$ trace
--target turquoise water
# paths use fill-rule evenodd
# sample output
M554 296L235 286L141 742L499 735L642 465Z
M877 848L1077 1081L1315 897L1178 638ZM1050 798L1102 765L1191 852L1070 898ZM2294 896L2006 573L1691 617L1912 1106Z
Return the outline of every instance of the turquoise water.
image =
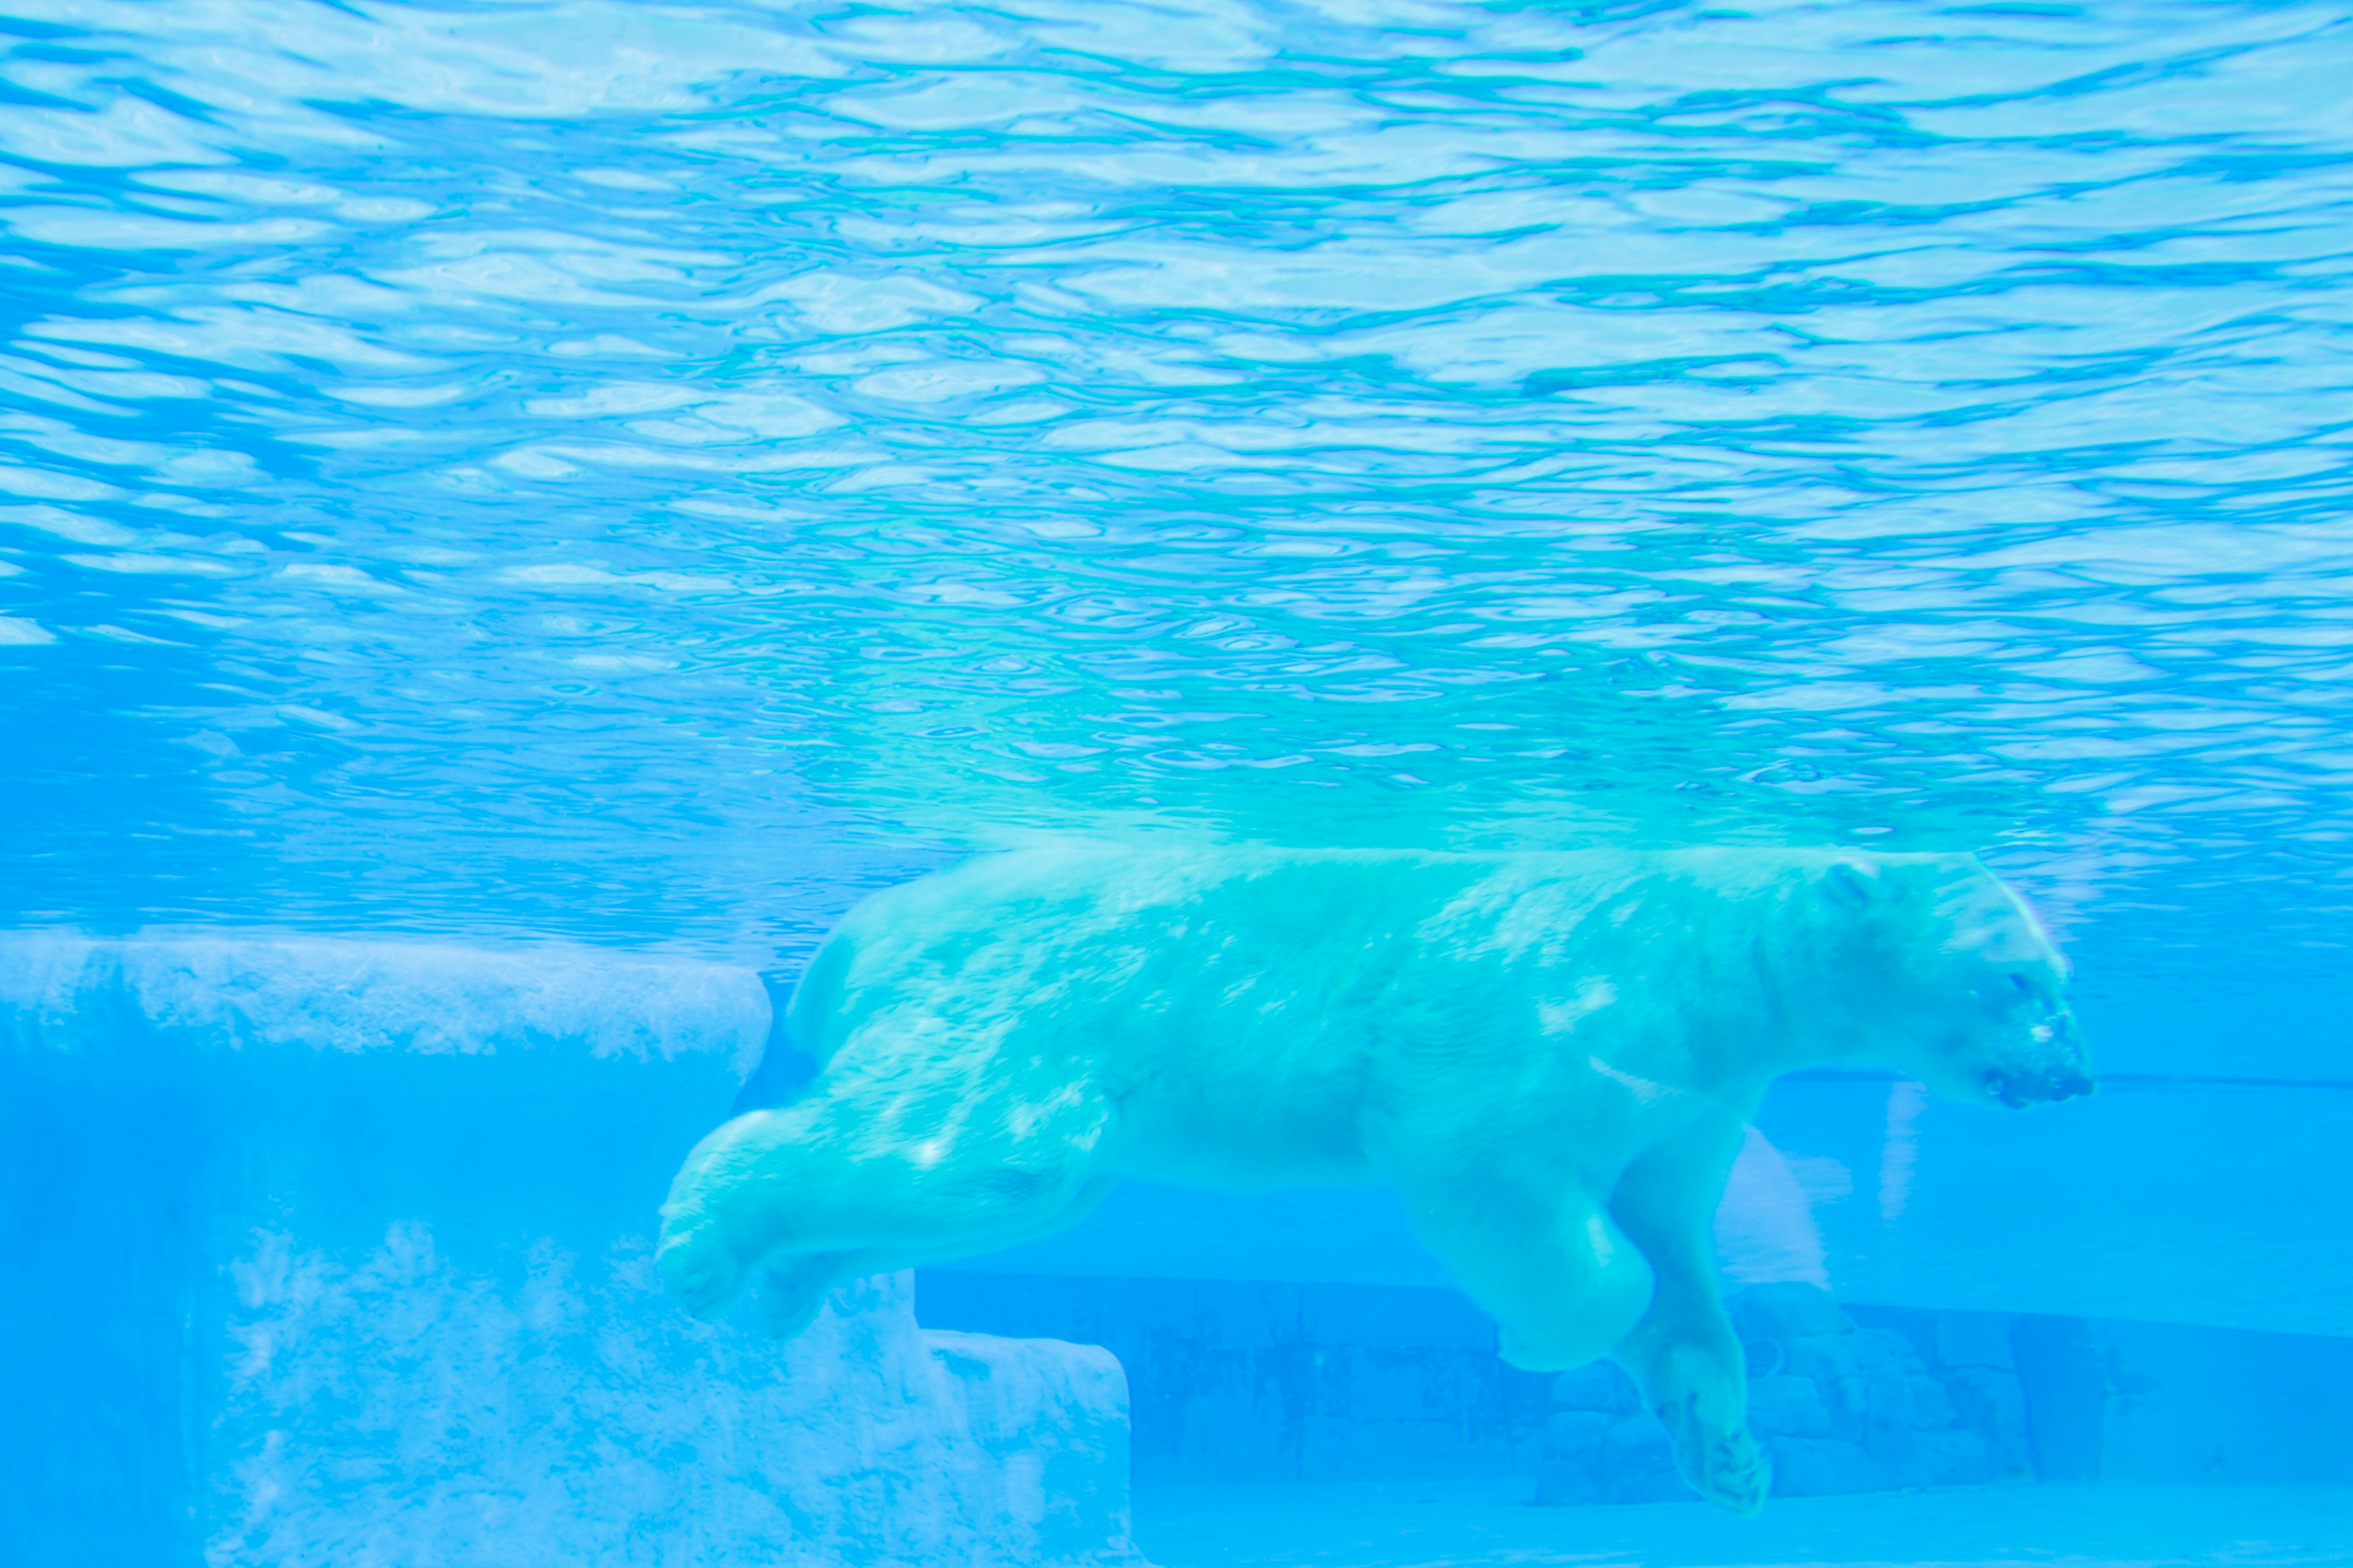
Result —
M2337 942L2347 921L2347 264L2353 30L2325 6L1517 5L843 7L45 5L9 26L7 697L22 741L6 823L19 919L212 920L558 932L742 952L796 928L811 876L1076 825L1203 823L1249 836L1420 845L1745 837L1991 850L2053 910L2159 902Z
M2270 1335L2232 1366L2318 1366L2353 1334L2346 1114L2353 1072L2353 23L2341 6L2264 3L1683 5L1577 0L757 5L37 1L0 28L0 928L100 939L229 933L627 952L790 979L854 897L974 851L1076 833L1466 850L1740 843L1977 851L2029 896L2073 956L2103 1096L2014 1122L1921 1107L1883 1081L1802 1083L1763 1122L1814 1208L1830 1285L1862 1305ZM1438 1290L1381 1213L1320 1206L1207 1209L1151 1191L1011 1274L1097 1282L1155 1275ZM2353 1481L2353 1453L2249 1394L2250 1480ZM2177 1426L2112 1353L2110 1476L2170 1483ZM309 963L239 956L188 971L257 995ZM1047 1321L974 1295L972 1329L1043 1334Z

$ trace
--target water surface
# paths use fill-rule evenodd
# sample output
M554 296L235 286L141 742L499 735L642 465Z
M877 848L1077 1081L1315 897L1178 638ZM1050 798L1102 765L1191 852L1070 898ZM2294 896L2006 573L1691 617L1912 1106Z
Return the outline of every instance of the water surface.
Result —
M2094 910L2311 968L2347 933L2353 532L2347 526L2353 23L2320 5L1572 4L444 5L54 1L5 26L0 599L10 919L125 925L201 920L420 931L512 930L759 955L804 942L855 882L1042 830L1194 828L1293 841L1475 845L1733 838L1985 849L2067 923Z

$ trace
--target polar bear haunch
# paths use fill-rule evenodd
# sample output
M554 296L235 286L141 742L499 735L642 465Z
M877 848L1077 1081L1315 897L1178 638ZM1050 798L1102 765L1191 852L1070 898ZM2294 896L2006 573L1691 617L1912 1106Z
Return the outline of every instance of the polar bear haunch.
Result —
M691 1152L665 1205L660 1268L690 1311L715 1316L766 1263L763 1309L773 1331L797 1332L836 1282L892 1268L994 1249L1072 1224L1120 1176L1234 1186L1385 1182L1398 1188L1417 1233L1498 1322L1505 1358L1540 1371L1612 1356L1627 1366L1672 1434L1682 1471L1704 1496L1744 1512L1760 1503L1769 1478L1746 1430L1743 1359L1715 1294L1710 1224L1748 1119L1773 1077L1817 1062L1892 1067L1958 1098L2018 1107L2090 1090L2057 952L2018 898L1969 857L1739 849L1475 856L1089 846L985 858L870 899L828 939L794 998L786 1030L823 1068L804 1100L729 1121Z

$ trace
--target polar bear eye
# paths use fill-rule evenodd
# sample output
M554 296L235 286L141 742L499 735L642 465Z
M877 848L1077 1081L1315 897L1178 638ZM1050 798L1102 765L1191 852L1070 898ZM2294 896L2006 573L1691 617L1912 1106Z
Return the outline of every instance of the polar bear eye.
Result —
M2009 976L2013 990L2020 997L2031 997L2033 994L2033 985L2022 973L2011 972Z

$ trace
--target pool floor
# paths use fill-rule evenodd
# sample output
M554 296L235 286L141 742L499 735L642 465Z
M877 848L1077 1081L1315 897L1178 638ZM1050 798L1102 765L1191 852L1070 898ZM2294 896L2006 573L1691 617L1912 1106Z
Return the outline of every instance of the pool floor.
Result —
M1775 1500L1757 1519L1737 1520L1696 1502L1558 1509L1528 1506L1525 1481L1140 1488L1134 1500L1136 1541L1157 1568L1469 1568L1472 1565L1622 1564L1653 1568L2163 1568L2226 1563L2235 1568L2353 1563L2353 1487L2005 1486Z

